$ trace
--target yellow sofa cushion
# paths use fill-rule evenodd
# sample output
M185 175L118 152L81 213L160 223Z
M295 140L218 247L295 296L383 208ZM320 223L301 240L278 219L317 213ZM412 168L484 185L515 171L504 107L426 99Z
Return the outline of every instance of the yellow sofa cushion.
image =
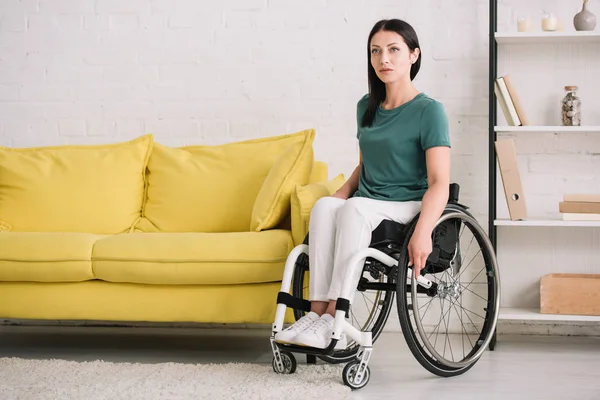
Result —
M310 129L295 133L212 146L190 146L174 148L156 144L148 165L148 181L147 198L143 210L143 217L137 225L137 230L144 232L248 232L251 216L255 201L264 181L278 157L293 144L306 141L308 136L314 135L314 130Z
M292 248L291 233L285 230L271 230L262 232L211 233L135 233L111 236L97 242L93 250L93 267L96 278L107 281L145 284L200 285L239 284L279 281L282 277L284 265L288 255Z
M251 217L250 230L258 232L276 227L290 211L290 196L296 184L304 184L308 183L314 161L313 143L315 132L311 131L305 136L305 140L294 143L285 150L277 159L271 168L255 200Z
M0 281L15 282L79 282L94 279L92 268L91 256L94 243L104 236L100 235L81 233L14 232L0 233Z
M310 214L314 205L319 198L332 195L346 182L343 173L339 175L328 181L311 183L306 185L296 185L290 200L291 206L291 214L292 232L293 240L295 245L302 243L308 231L310 218Z
M140 219L145 187L145 171L153 143L152 135L146 135L131 141L105 145L79 145L26 148L14 148L0 147L0 218L2 229L17 232L79 232L103 234L113 234L127 231Z

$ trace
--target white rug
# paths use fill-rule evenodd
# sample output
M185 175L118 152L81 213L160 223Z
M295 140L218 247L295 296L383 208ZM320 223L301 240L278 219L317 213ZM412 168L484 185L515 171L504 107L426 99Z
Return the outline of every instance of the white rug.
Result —
M143 364L137 363L117 363L100 361L84 362L57 360L32 360L16 358L0 358L0 399L7 400L59 399L63 400L80 399L92 400L101 399L166 399L314 399L325 398L329 400L346 399L351 391L342 381L342 371L344 364L338 365L323 364L311 365L300 363L295 373L290 375L280 375L275 373L270 365L238 364L194 364L172 363Z

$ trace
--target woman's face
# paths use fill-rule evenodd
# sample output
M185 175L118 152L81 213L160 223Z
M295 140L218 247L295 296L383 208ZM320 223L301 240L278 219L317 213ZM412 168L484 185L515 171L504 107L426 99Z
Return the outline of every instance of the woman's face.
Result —
M380 80L386 83L390 83L408 78L410 81L410 70L413 63L417 60L418 54L418 48L411 52L401 35L392 31L378 31L372 38L370 45L370 50L371 64Z

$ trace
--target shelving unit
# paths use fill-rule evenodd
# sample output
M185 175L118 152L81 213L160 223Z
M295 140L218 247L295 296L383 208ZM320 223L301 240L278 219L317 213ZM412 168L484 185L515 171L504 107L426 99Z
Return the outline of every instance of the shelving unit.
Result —
M525 220L515 221L497 216L497 198L504 196L497 190L498 178L495 145L498 135L505 134L513 135L543 133L600 133L600 126L506 126L498 125L498 108L493 84L498 76L498 45L518 46L525 45L531 46L552 45L577 45L589 43L600 43L600 31L584 32L498 32L498 0L490 0L489 15L489 87L489 140L488 157L489 163L488 180L489 184L488 203L489 218L488 223L488 233L494 249L498 253L498 229L527 229L528 235L535 236L540 232L549 232L547 229L590 228L590 234L597 238L599 234L600 221L566 221L559 219L529 218ZM542 314L537 308L508 308L500 306L499 320L508 321L526 321L532 324L539 323L564 324L591 323L600 325L600 316L570 315L558 315ZM500 264L500 277L517 272L509 270L510 266ZM521 237L526 235L520 231L513 231ZM522 48L520 54L524 54ZM523 251L523 247L518 250Z

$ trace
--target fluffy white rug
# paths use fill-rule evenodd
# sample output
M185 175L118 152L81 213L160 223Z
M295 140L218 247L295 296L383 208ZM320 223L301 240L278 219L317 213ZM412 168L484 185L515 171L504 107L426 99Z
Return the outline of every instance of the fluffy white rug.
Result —
M34 360L15 358L0 358L0 399L62 399L84 399L88 400L105 399L166 399L315 399L324 397L328 399L346 399L351 390L342 383L342 365L308 365L301 363L293 375L277 375L270 365L238 364L199 364L165 363L150 364L106 362L102 361L82 362L59 360Z

